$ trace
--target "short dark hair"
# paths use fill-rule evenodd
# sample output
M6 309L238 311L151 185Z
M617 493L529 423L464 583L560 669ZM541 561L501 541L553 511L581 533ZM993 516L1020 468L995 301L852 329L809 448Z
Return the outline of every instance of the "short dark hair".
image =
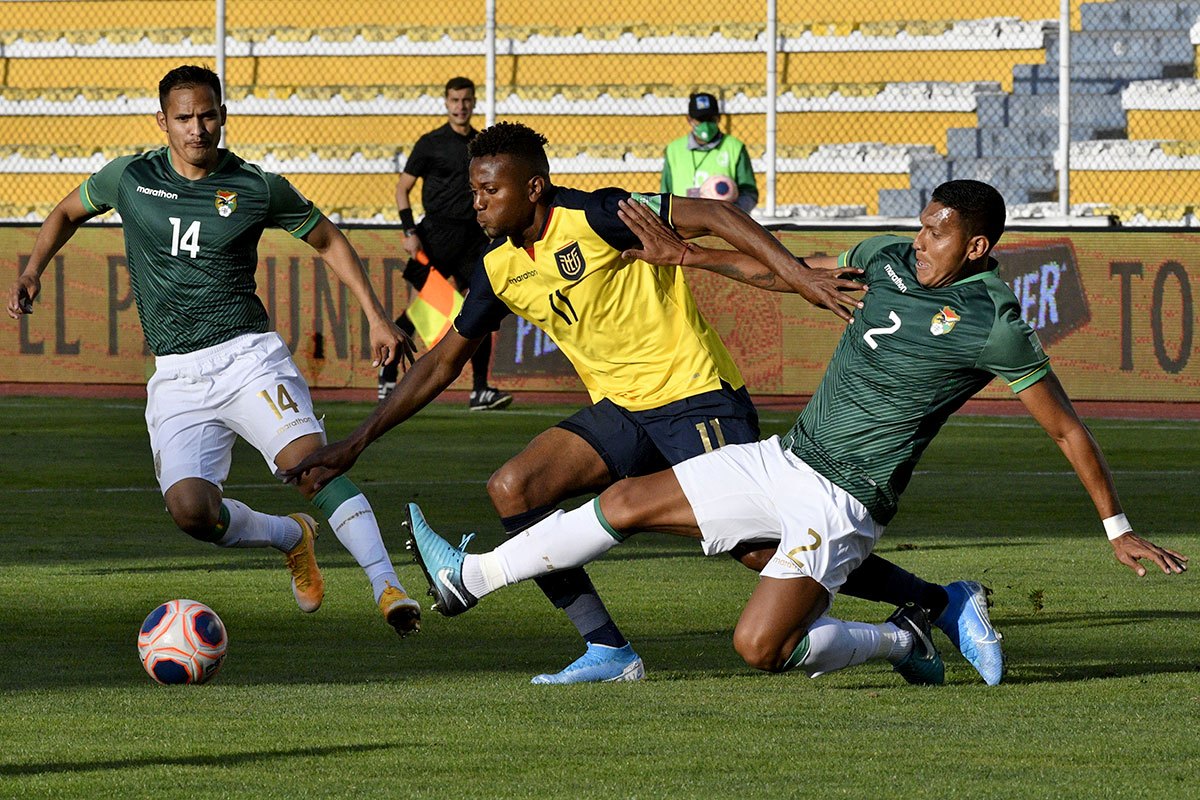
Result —
M467 77L457 76L448 80L445 86L444 97L448 97L450 92L458 90L469 89L474 93L476 88L475 83Z
M962 179L941 183L932 193L931 200L956 211L964 222L969 236L982 235L988 240L989 247L994 247L1004 231L1006 216L1005 202L999 191L990 185L976 180Z
M468 152L471 158L505 155L514 157L525 163L534 174L549 179L549 165L545 147L547 140L545 136L520 123L500 122L485 129L473 138L468 147Z
M189 88L207 86L213 90L217 104L222 104L222 93L220 80L216 73L205 67L193 65L183 65L170 70L159 82L159 94L160 108L165 112L171 91L178 88Z

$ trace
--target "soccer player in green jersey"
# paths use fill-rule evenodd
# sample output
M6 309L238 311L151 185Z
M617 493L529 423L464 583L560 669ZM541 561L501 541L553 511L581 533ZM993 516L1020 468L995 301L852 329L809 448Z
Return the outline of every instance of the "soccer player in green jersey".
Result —
M13 318L32 312L44 268L86 220L114 208L121 214L130 277L145 338L155 357L155 372L148 385L146 414L156 475L169 512L178 527L195 538L225 547L273 547L285 553L296 601L303 612L317 611L325 593L315 554L316 523L308 514L268 515L222 495L233 445L239 435L258 449L272 470L293 466L324 443L324 428L313 408L309 390L281 337L272 331L266 310L254 292L258 242L266 226L280 227L312 246L353 293L366 313L374 366L412 358L412 342L389 321L354 249L336 226L282 177L264 171L218 146L226 116L218 75L202 67L184 66L171 70L159 84L158 126L167 136L167 147L113 160L63 199L42 224L27 266L10 291L7 308ZM319 490L303 481L299 490L326 515L337 536L366 572L382 615L402 636L419 629L419 605L404 592L384 546L371 506L350 479L342 477Z
M871 237L841 257L806 261L813 268L861 267L868 293L840 341L816 393L787 435L752 444L727 446L649 476L626 479L608 488L593 502L571 512L559 512L488 553L470 556L433 533L414 504L409 507L414 539L443 613L462 613L491 591L521 580L589 562L637 531L657 531L699 538L705 553L728 551L739 543L769 539L779 542L734 629L734 647L749 665L770 672L798 668L813 677L872 659L888 659L909 683L943 683L943 664L929 636L930 622L918 606L905 606L880 626L836 620L826 613L848 574L868 556L894 514L921 454L949 416L997 375L1005 380L1029 412L1062 449L1094 503L1118 560L1142 576L1144 558L1169 574L1185 571L1187 557L1138 537L1126 520L1101 450L1079 418L1007 285L1000 279L990 252L1003 231L1005 204L996 189L977 181L951 181L935 189L914 240L893 236ZM707 250L683 243L653 215L627 202L621 214L639 234L644 248L630 254L651 262L701 265L756 285L787 290L769 266L737 253Z
M493 240L473 275L471 288L452 330L411 368L389 398L345 440L329 444L288 473L320 482L347 470L370 443L413 415L454 380L480 341L485 340L511 312L539 326L573 363L594 402L538 436L493 474L487 488L507 535L516 535L553 512L559 501L603 488L624 477L649 474L724 445L756 442L760 437L757 415L738 369L718 336L701 315L677 262L656 266L622 256L640 240L619 217L619 204L632 196L619 188L584 192L552 184L542 135L517 123L499 123L480 133L471 143L471 182L478 221ZM735 206L717 201L657 195L639 199L691 235L714 234L764 261L771 261L809 301L848 318L857 298L840 291L862 286L831 271L804 270L773 236ZM985 591L975 582L957 581L945 587L929 583L873 554L846 582L843 593L888 603L919 602L952 635L961 629L964 654L982 640L979 657L967 656L982 669L1001 661L1000 646L987 619ZM636 680L644 675L644 665L607 610L585 570L574 569L538 577L537 584L556 607L562 609L586 642L585 653L561 671L534 676L537 684ZM768 559L773 549L750 541L730 550L744 561Z

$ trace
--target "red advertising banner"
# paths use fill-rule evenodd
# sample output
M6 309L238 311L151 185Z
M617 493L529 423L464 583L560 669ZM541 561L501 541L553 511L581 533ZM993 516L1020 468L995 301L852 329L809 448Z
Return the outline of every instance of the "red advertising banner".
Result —
M1007 232L996 252L1002 275L1020 301L1025 319L1037 329L1057 371L1075 400L1200 402L1200 356L1197 352L1195 284L1200 283L1200 235L1183 232L1113 231ZM86 225L46 270L34 314L0 328L0 382L51 382L97 384L143 384L154 365L144 346L128 277L120 227ZM276 326L314 388L374 387L363 316L351 295L307 245L273 230L261 242L258 291ZM687 276L704 314L720 333L740 365L752 392L761 395L810 394L817 384L842 326L831 314L814 309L795 296L763 292L704 272ZM529 323L510 317L496 339L493 373L506 389L582 389L571 367L551 341ZM404 256L396 229L364 228L346 232L366 263L373 284L392 314L408 304L411 290L402 278ZM836 254L875 232L842 230L780 232L781 241L797 254ZM4 292L27 260L36 232L35 226L0 226L0 244L11 260ZM994 383L983 396L1006 397L1007 390Z

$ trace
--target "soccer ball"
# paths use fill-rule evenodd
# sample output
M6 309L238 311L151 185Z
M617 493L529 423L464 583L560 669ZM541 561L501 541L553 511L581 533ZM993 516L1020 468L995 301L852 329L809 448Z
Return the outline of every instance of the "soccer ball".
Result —
M178 599L166 602L155 609L145 618L138 635L138 650L141 661L147 673L160 684L199 684L209 680L217 673L225 657L228 640L224 625L215 612L204 604L189 599Z
M736 182L732 178L717 175L710 177L703 182L700 188L700 196L703 198L723 200L732 202L738 198L738 190Z

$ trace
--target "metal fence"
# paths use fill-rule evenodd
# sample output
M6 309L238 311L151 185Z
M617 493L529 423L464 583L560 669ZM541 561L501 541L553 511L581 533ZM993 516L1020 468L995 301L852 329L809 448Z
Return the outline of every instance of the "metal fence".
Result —
M42 2L0 1L0 219L38 219L86 176L115 155L158 146L156 83L164 72L181 63L203 63L223 70L230 116L226 142L242 156L287 175L328 213L346 220L396 222L395 179L418 136L444 123L443 84L461 74L479 84L479 127L489 120L519 120L547 135L557 182L587 189L610 185L657 191L667 143L688 133L688 94L704 90L720 98L722 131L743 141L755 165L761 216L824 220L867 215L913 217L936 184L952 176L984 179L1002 190L1016 218L1058 217L1117 219L1126 224L1198 225L1193 205L1200 188L1200 83L1194 78L1200 2L997 0L981 9L957 0L850 0L834 5L814 0L770 0L766 6L719 0L702 3L612 1L566 15L559 0L456 0L420 4L313 0L70 0Z

